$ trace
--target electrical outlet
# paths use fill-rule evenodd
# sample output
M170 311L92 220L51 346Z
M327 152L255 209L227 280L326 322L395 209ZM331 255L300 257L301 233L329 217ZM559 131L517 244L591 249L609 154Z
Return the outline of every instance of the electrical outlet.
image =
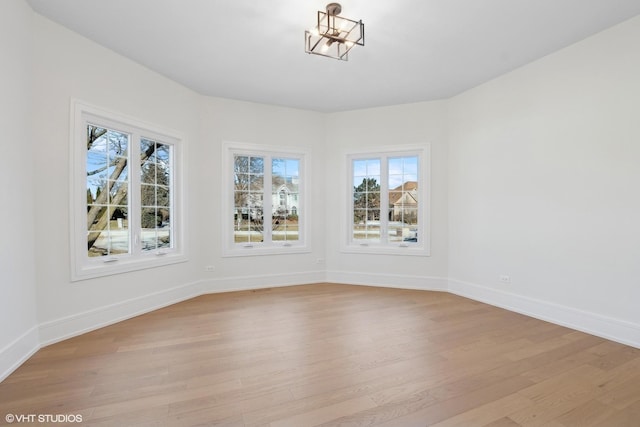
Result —
M211 265L207 265L209 266L205 266L205 268L204 268L206 272L211 272L215 271L215 266Z
M499 275L499 281L502 283L509 284L511 283L511 279L509 275L506 275L502 274L504 275Z
M318 264L324 264L325 261L324 258L318 258L316 262Z

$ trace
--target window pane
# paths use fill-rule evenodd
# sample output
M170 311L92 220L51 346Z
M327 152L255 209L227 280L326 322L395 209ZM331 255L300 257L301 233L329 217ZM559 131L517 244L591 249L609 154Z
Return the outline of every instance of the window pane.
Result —
M168 228L158 229L157 234L158 244L158 248L170 248L172 247L171 242L171 230Z
M424 243L422 227L426 224L421 224L419 218L424 215L420 199L422 173L428 174L428 171L420 171L422 156L429 156L426 150L419 148L411 149L411 154L399 150L395 154L371 153L364 155L372 157L350 158L351 165L352 201L352 217L351 242L355 247L363 245L370 246L365 252L394 253L402 247L413 246L406 254L417 255L428 255L428 248L424 245L417 245L420 233L420 242Z
M368 220L365 218L371 213L363 210L358 210L354 212L353 240L380 240L380 222L377 220Z
M245 243L258 242L262 241L262 233L259 226L258 228L255 223L251 218L250 214L248 211L244 214L240 215L236 221L234 232L234 243Z
M254 192L258 192L262 193L264 189L264 175L260 174L251 174L247 176L249 180L249 187L250 191Z
M160 167L165 169L170 167L170 155L171 151L169 146L165 144L157 144L156 155L156 162Z
M298 200L300 180L299 173L300 161L297 159L275 158L272 161L272 231L273 241L298 241L299 237L298 217L299 213Z
M148 251L163 248L171 248L171 229L169 225L170 223L170 213L169 209L164 209L142 208L143 213L142 214L143 222L146 222L147 228L144 223L141 233L142 251Z
M109 181L110 193L109 191L108 204L111 205L128 205L127 197L128 195L128 182L116 181L115 182Z
M253 156L249 158L249 173L256 174L263 174L264 172L264 158L262 157L255 157Z
M264 193L264 158L259 156L250 156L234 155L234 243L257 243L263 241L264 223L263 207Z
M389 242L417 242L418 210L418 157L416 156L390 158L388 163L389 171L389 237Z
M142 164L140 174L141 185L140 189L141 205L141 250L146 251L155 250L159 248L172 248L171 232L172 228L171 211L171 182L172 178L171 159L171 146L142 138L140 145L140 153L141 159L145 159Z
M168 207L170 206L170 188L166 186L158 185L156 188L157 205L159 206Z
M370 192L366 193L366 204L367 208L371 210L375 210L379 211L380 205L380 195L379 191L375 192Z
M263 216L263 194L249 191L243 191L239 192L235 192L236 205L234 208L234 243L255 243L263 241L263 233L264 229Z
M353 207L354 211L353 220L353 240L380 240L380 163L380 159L358 159L353 161Z
M129 252L129 238L128 225L125 220L127 215L126 208L114 207L109 207L109 211L110 219L108 229L109 227L110 243L110 254L121 254Z
M89 257L106 256L130 252L128 226L125 222L128 205L128 193L129 189L127 160L129 141L129 134L92 125L87 125L87 155L86 159L87 187L86 205L87 213L87 253Z
M277 253L285 246L293 246L288 251L297 249L304 240L301 217L305 212L300 203L304 200L300 192L302 187L301 182L303 159L298 153L284 154L280 152L276 154L268 149L257 151L254 155L250 151L253 147L239 145L235 148L228 145L226 149L228 162L233 161L232 179L233 205L226 208L226 227L232 227L234 237L226 242L224 250L233 255L242 253L248 255L256 254ZM253 246L256 250L245 250ZM237 149L242 153L233 153Z
M122 254L129 252L129 237L127 215L127 209L119 207L105 207L101 210L102 218L108 218L107 223L100 227L95 227L88 232L88 241L90 245L88 253L88 257L95 257Z
M245 156L235 156L234 159L234 172L237 174L245 174L249 172L249 157Z

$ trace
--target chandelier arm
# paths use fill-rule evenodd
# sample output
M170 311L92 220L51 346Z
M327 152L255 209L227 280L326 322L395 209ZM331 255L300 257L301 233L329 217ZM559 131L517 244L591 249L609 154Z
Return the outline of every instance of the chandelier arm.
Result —
M310 49L311 52L315 51L315 50L323 39L323 37L320 37L316 42Z

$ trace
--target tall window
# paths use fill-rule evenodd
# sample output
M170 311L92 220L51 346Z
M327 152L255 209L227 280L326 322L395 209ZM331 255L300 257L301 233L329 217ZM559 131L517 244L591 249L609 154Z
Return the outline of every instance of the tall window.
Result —
M176 173L179 144L178 138L138 124L132 119L124 119L74 101L74 129L73 182L74 194L83 194L82 199L73 200L72 208L73 276L75 280L149 267L183 260L176 216L179 210L179 198L176 193Z
M223 226L226 234L225 254L229 256L240 255L255 255L271 253L298 251L305 249L305 209L302 205L305 164L305 154L300 152L268 150L264 147L244 144L225 144L225 160L229 166L226 170L224 179L225 191L231 194L230 199L234 202L227 207Z
M361 252L402 253L417 255L429 255L428 203L429 168L429 155L428 146L409 149L392 150L385 152L348 155L350 192L349 215L349 233L346 250Z

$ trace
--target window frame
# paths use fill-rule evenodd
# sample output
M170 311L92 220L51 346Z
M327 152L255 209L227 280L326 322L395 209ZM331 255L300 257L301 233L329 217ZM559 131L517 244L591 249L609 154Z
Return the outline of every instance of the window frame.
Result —
M70 216L71 281L78 281L178 263L187 261L185 239L186 233L185 228L183 202L183 157L184 137L179 133L118 113L77 100L71 99L71 142ZM128 167L129 186L128 195L128 223L129 253L111 255L104 257L89 257L87 251L87 153L87 125L94 125L129 134ZM142 251L142 228L140 214L142 208L140 169L139 162L131 161L134 151L131 147L138 147L142 138L171 146L171 157L172 181L170 190L171 200L171 219L172 247L146 251Z
M347 173L345 229L341 251L345 253L395 255L424 256L430 256L430 246L431 238L430 223L431 215L430 208L431 176L430 143L385 147L381 147L368 150L346 152L346 167ZM415 156L418 160L418 219L417 232L419 237L418 242L386 242L381 238L379 242L374 240L357 240L353 239L354 229L354 185L353 181L354 169L354 161L363 160L380 159L380 236L387 235L389 223L388 215L383 214L388 203L388 197L390 190L388 180L388 160L393 158Z
M308 187L309 167L309 154L307 150L296 148L278 147L267 145L225 141L222 145L222 187L223 211L221 216L222 224L222 257L228 257L274 255L281 254L306 253L310 252L308 226L310 216L307 207L307 201L306 192ZM295 159L299 161L299 168L298 203L296 207L296 214L298 218L298 240L294 241L287 240L281 241L272 239L271 221L264 221L267 225L264 231L265 241L245 244L235 242L234 228L229 225L234 223L234 159L236 155L267 158L271 160L275 158ZM272 212L272 204L271 199L273 195L272 176L272 163L267 167L265 162L264 172L263 205L263 212Z

